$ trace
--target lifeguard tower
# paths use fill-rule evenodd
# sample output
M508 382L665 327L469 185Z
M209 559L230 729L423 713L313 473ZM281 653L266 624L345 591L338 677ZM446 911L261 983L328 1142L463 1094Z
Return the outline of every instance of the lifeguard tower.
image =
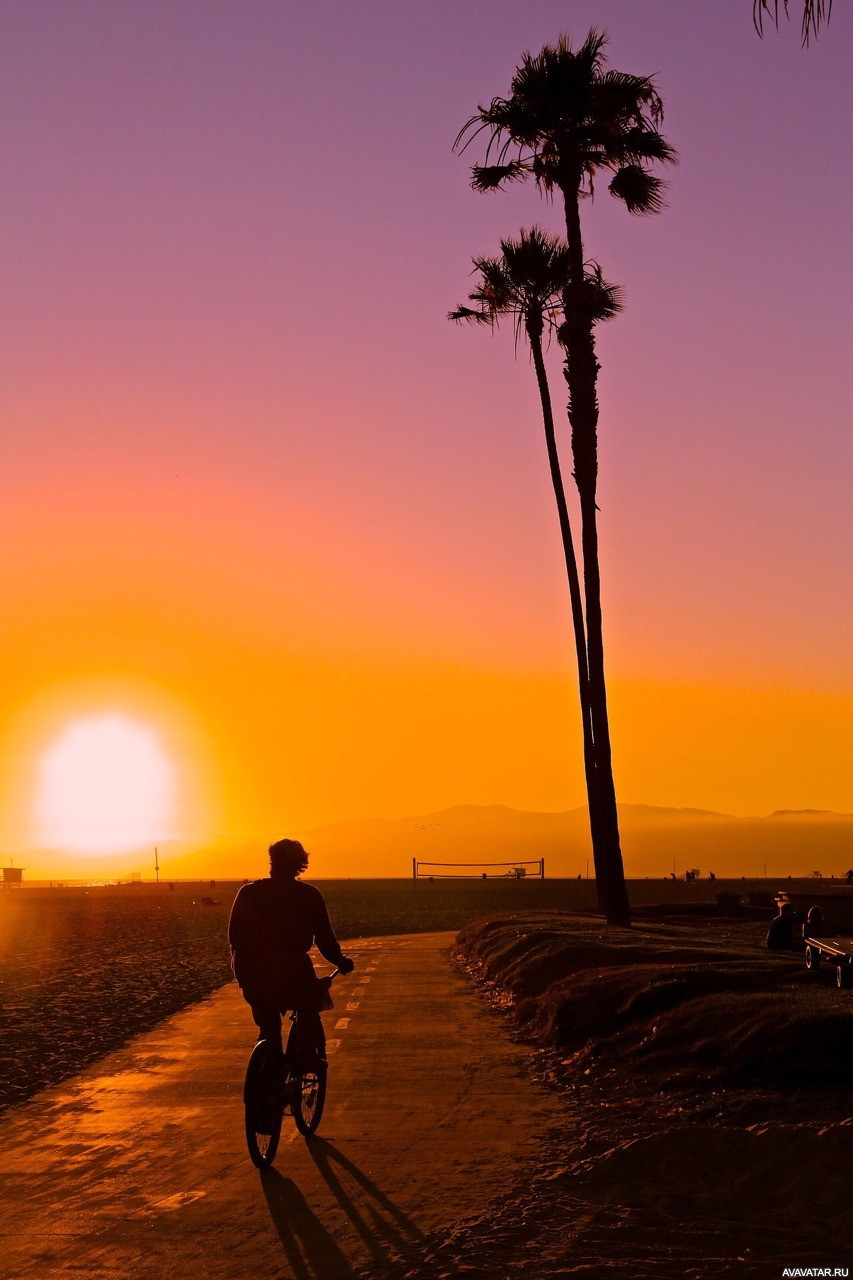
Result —
M10 865L7 867L3 867L3 880L4 888L8 890L11 886L16 886L20 888L22 881L23 868L13 866L10 859Z

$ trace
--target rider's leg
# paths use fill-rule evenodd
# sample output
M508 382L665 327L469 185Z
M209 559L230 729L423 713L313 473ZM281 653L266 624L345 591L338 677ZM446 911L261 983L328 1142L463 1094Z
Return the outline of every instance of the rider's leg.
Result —
M259 1029L258 1040L266 1040L280 1046L282 1037L282 1024L281 1015L277 1003L263 1002L250 1005L253 1018Z
M324 1059L326 1048L325 1034L320 1013L314 1010L300 1010L295 1026L296 1032L294 1039L295 1044L301 1052L316 1056Z
M302 975L305 981L294 982L292 993L296 1012L292 1030L288 1041L287 1052L325 1060L326 1042L320 1012L328 999L328 989L316 979L309 961L310 975Z

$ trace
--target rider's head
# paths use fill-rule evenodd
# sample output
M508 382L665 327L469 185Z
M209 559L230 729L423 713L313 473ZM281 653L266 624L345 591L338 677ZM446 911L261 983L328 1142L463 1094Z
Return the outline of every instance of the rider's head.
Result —
M307 869L308 861L308 855L300 842L292 839L282 839L269 846L270 876L274 878L294 878Z

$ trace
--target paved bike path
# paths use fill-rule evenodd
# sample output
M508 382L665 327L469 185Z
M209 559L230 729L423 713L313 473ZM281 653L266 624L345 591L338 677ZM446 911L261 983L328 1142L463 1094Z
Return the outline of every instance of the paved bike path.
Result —
M330 1059L329 1097L318 1137L306 1143L287 1116L274 1169L261 1174L249 1163L244 1143L241 1084L255 1029L233 983L75 1077L13 1109L0 1123L0 1277L16 1280L74 1275L89 1280L188 1280L206 1276L228 1280L342 1280L448 1274L434 1249L458 1225L487 1213L490 1200L507 1194L533 1154L536 1136L560 1120L558 1101L529 1080L522 1051L507 1040L495 1015L486 1010L444 956L452 933L363 939L346 947L359 964L355 973L334 983L335 1009L325 1015Z

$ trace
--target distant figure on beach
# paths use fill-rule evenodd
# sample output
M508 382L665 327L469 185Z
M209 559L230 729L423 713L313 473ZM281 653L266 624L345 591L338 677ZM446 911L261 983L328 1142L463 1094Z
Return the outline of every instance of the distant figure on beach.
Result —
M809 910L802 928L802 934L804 939L809 938L820 938L825 936L825 925L823 913L821 907L817 905L813 905Z
M324 1044L320 1010L328 1006L328 987L317 978L308 953L314 942L325 959L346 974L355 968L354 962L343 954L330 921L324 898L318 889L297 879L308 866L308 855L300 842L283 838L269 847L270 877L245 884L238 892L231 911L228 933L234 975L259 1029L259 1039L281 1042L282 1013L298 1009L306 1043Z
M792 903L783 903L778 914L771 922L766 938L766 946L770 949L795 950L799 948L795 934L796 917Z
M849 884L853 882L853 868L847 870L847 872L845 876L846 880Z

